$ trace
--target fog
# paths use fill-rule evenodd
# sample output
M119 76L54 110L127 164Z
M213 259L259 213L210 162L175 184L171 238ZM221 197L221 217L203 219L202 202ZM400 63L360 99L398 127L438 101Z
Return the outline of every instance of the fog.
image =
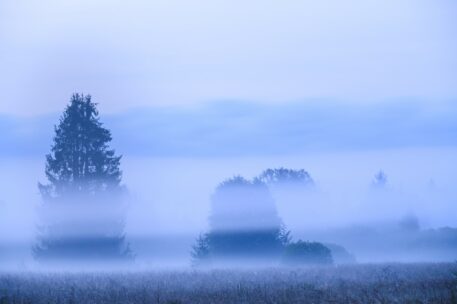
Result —
M57 238L69 241L68 248L83 251L82 238L95 245L100 235L112 235L106 241L119 256L128 256L132 269L195 267L196 257L205 258L206 250L237 239L248 254L262 251L262 243L271 242L272 249L293 244L332 253L335 263L450 261L457 259L457 188L455 184L457 168L456 4L449 0L425 1L250 1L153 1L137 0L126 2L74 0L41 2L0 0L0 198L0 269L38 269L44 266L38 257L41 238L52 225ZM65 198L65 206L47 202L39 183L60 182L56 176L69 173L66 182L73 183L67 159L46 176L45 167L59 119L72 93L91 93L102 122L112 136L89 123L115 152L102 151L112 165L102 162L99 154L89 161L72 155L74 146L77 151L104 150L105 145L80 139L94 131L76 133L81 126L68 121L67 130L78 143L63 153L58 149L50 151L88 167L77 167L94 178L108 167L116 171L107 173L118 181L116 155L122 155L120 162L122 196L100 187L105 197L76 194ZM310 183L261 181L264 170L281 168L309 174ZM223 188L235 181L241 183L230 190ZM62 266L80 266L64 260Z
M218 184L224 180L235 175L253 178L267 168L285 167L292 168L306 168L316 184L311 188L299 189L271 189L279 216L294 239L314 240L342 245L361 261L451 260L456 257L447 253L423 254L419 256L416 250L393 252L399 248L391 244L392 236L398 236L399 225L404 218L410 216L417 217L421 229L437 228L446 226L455 227L455 219L457 192L453 183L456 166L455 157L457 150L452 148L419 149L415 148L356 152L320 153L300 156L248 157L181 158L135 157L125 156L123 160L124 184L128 186L128 203L125 230L126 238L135 254L137 265L155 267L167 265L189 267L191 247L199 234L208 230L211 210L210 198ZM36 241L38 219L37 215L41 198L36 187L38 180L43 180L43 158L26 159L8 158L1 161L3 183L0 227L2 244L8 266L21 267L31 267L35 264L31 256L30 248ZM384 189L375 189L372 185L373 177L381 168L386 174L388 179ZM385 244L373 244L380 240L379 234L386 239ZM349 230L359 228L354 233Z

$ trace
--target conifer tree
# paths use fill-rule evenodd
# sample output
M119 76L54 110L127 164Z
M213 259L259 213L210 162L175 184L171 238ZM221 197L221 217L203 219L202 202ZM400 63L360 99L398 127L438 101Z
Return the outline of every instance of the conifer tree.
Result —
M123 198L125 190L121 183L120 156L116 155L114 150L108 146L112 139L110 131L102 126L95 103L91 99L91 95L74 94L55 128L55 136L50 152L46 157L46 165L45 172L48 183L38 185L44 202L40 208L41 222L38 244L34 248L34 254L37 259L43 260L84 259L95 260L99 259L104 261L131 258L131 253L124 236L124 209Z

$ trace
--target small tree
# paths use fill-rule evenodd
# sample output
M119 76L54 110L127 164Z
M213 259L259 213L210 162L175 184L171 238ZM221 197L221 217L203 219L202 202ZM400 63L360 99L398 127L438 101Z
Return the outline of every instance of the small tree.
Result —
M110 131L102 126L96 106L89 95L74 94L64 112L59 123L55 128L55 136L51 151L46 157L46 167L45 172L48 180L48 184L39 184L39 189L43 199L43 205L41 209L42 223L38 244L34 248L35 257L42 260L67 259L124 259L131 256L129 246L125 243L123 230L124 222L124 212L122 197L125 190L121 183L120 156L115 155L115 151L109 148L109 144L112 139Z
M195 246L193 245L191 254L193 267L194 266L205 266L209 264L210 262L211 257L211 253L209 241L208 234L202 234L197 238Z

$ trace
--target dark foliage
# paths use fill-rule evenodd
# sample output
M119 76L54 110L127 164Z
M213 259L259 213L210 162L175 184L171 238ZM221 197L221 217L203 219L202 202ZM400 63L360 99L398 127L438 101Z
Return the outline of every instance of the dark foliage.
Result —
M95 103L92 102L90 96L74 94L69 104L60 119L59 125L55 127L55 135L50 154L46 155L46 168L45 172L49 183L45 185L39 184L40 193L47 199L58 198L70 194L80 193L85 194L96 194L102 191L119 191L121 179L120 162L121 156L116 156L115 151L109 148L108 144L112 139L110 131L102 126Z
M268 185L276 184L283 185L287 184L292 185L296 185L309 186L315 184L308 172L303 169L298 170L282 168L276 169L268 169L263 172L255 179L262 182Z
M356 259L354 255L349 252L342 246L336 244L330 243L324 243L323 245L329 249L330 249L333 261L336 264L351 264L356 263Z
M299 240L299 241L288 244L285 248L283 256L283 262L287 265L297 266L300 265L328 265L333 264L331 250L322 244L317 242L306 242Z
M192 248L191 254L193 267L194 266L208 266L211 261L211 255L210 244L208 234L202 234L197 238L196 243Z
M372 186L375 188L382 188L386 186L387 184L387 176L381 169L380 171L376 173L374 177L372 182Z
M55 136L51 151L46 157L46 167L45 172L48 180L48 184L38 184L43 200L43 205L40 211L42 223L40 230L39 241L34 250L35 257L41 260L72 259L125 259L131 256L130 250L124 239L123 230L124 217L123 212L123 202L124 188L121 184L120 157L115 155L115 151L109 148L111 137L110 131L102 126L95 103L91 102L91 97L78 94L74 94L55 129Z
M259 259L264 259L278 258L289 239L289 234L282 225L281 221L277 214L274 202L266 185L259 181L250 181L238 176L220 183L212 197L212 212L210 218L210 232L200 237L193 249L192 256L196 265L210 261L215 262L220 260Z
M278 168L276 169L268 169L261 173L256 179L257 180L264 183L268 185L275 184L282 184L282 185L286 184L293 185L305 185L307 186L315 184L309 173L303 169L298 170L282 168Z

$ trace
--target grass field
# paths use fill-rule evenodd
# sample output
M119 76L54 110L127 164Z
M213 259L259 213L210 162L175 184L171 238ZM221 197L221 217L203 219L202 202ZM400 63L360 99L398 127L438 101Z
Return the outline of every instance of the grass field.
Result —
M42 272L0 273L0 303L190 303L457 303L457 263L441 263L437 264L423 263L421 264L367 264L327 267L313 267L296 269L288 268L278 268L255 270L161 271L130 272L64 273Z

